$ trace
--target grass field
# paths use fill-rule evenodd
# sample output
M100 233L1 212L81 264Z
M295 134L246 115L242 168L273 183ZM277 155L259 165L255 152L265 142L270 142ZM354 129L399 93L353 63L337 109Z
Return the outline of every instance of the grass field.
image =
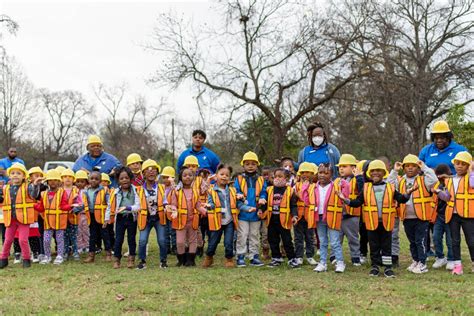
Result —
M155 243L150 249L148 269L141 271L127 269L113 270L111 264L105 262L103 256L99 256L95 264L89 265L71 261L60 266L42 266L35 264L29 271L12 264L4 270L0 270L0 314L57 314L65 312L75 314L186 314L190 315L225 314L409 314L474 314L474 274L470 273L470 262L467 258L467 248L463 248L464 276L452 277L445 269L437 271L432 269L425 275L415 275L404 270L411 261L408 256L407 241L401 230L402 250L401 267L396 269L397 277L393 279L368 277L368 266L356 267L349 266L343 275L330 272L319 274L313 272L310 266L304 266L300 269L291 270L286 266L275 269L264 267L259 268L223 269L222 248L216 257L215 267L209 269L195 268L174 268L175 258L170 259L171 268L162 271L158 267L158 253ZM156 240L154 234L150 240Z

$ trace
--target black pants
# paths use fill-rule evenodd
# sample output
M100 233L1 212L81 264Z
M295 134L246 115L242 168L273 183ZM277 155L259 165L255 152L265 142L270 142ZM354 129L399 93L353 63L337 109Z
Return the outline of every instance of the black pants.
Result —
M40 250L40 238L36 236L34 237L29 237L28 239L31 251L33 254L38 255ZM14 252L17 253L21 253L21 249L20 245L19 240L20 239L16 238L14 240L13 246L14 244Z
M106 252L107 251L111 251L112 247L110 240L108 228L102 228L102 225L96 222L95 218L93 213L91 213L91 220L89 228L90 232L89 245L89 252L94 252L98 249L96 247L99 236L101 237L104 242Z
M465 218L461 217L457 214L453 214L450 222L449 223L449 227L451 232L452 242L453 258L456 262L461 260L461 228L462 228L469 251L471 260L474 262L474 219Z
M291 234L291 230L284 229L281 224L279 215L273 215L272 213L268 229L268 240L273 258L281 259L282 255L280 249L280 240L282 240L286 255L289 260L295 258L295 253Z
M109 236L111 247L112 245L112 248L115 243L115 237L114 228L114 224L108 224L106 229L107 229ZM104 241L104 245L105 247L105 243Z
M392 231L386 231L384 227L382 222L379 222L376 230L372 231L367 231L370 251L371 262L372 266L385 266L390 268L392 265L391 249L392 243Z
M208 217L201 217L199 223L200 221L200 232L202 236L203 244L204 244L206 239L205 238L207 234L208 240L210 239L211 232L209 229Z
M2 246L5 240L5 233L6 229L4 224L2 223L0 223L0 233L2 240Z
M40 234L40 247L39 254L44 255L44 244L43 240L44 232L44 219L40 216L38 216L38 227Z
M367 257L368 251L368 243L369 243L368 239L368 235L367 230L365 224L362 220L362 217L359 223L360 223L359 231L360 239L360 250L361 256Z
M137 223L134 219L133 214L124 215L126 214L118 214L116 218L116 225L114 249L114 256L121 259L122 255L121 251L125 236L125 232L127 232L127 237L129 252L129 256L136 256L136 250L137 246L136 239L137 227Z
M426 239L429 232L429 221L423 221L417 218L413 219L406 219L403 221L404 229L410 244L410 250L412 258L416 262L426 263L427 253L429 249L426 246Z
M310 258L314 257L314 246L315 230L314 228L308 229L308 223L303 217L294 227L295 247L296 257L303 258L304 250L306 250L306 258ZM305 247L306 244L306 249Z

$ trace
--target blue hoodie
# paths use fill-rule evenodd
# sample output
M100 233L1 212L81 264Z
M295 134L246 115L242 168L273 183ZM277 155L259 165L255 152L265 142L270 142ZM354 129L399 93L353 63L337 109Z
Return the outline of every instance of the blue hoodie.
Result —
M253 207L257 208L258 199L263 199L267 200L267 184L264 180L262 189L258 198L256 196L256 183L259 176L257 173L251 175L244 173L242 175L247 183L247 196L245 197L246 203L242 204L239 208L240 211L239 216L239 220L253 222L259 221L260 220L257 214L257 211L253 212L248 212L249 209ZM236 187L237 194L244 194L238 182L238 178L236 178L234 184L235 189Z

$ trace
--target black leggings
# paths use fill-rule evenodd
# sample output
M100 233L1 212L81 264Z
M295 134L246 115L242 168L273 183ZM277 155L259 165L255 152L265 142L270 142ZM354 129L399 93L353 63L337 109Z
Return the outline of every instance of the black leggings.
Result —
M452 242L453 258L456 262L461 260L461 228L462 228L469 251L471 260L474 262L474 218L464 218L455 213L449 223L450 233L451 231Z

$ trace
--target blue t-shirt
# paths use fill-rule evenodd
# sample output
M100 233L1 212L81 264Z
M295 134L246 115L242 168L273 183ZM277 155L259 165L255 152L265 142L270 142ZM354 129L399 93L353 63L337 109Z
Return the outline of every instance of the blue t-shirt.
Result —
M220 157L215 153L209 149L203 146L200 151L194 151L192 145L191 147L182 152L178 159L177 164L177 171L179 172L184 163L185 158L192 155L198 159L200 169L207 169L214 173L215 173L220 162Z
M315 163L318 166L323 163L330 163L332 167L333 171L333 179L338 176L338 169L335 164L338 164L340 157L340 153L336 146L330 143L326 143L321 146L317 148L313 148L312 146L307 146L300 151L298 159L299 164L303 162Z
M121 167L120 161L114 156L105 152L103 152L99 157L95 158L91 157L89 153L82 156L77 159L73 167L73 171L76 172L83 168L89 171L93 171L94 167L98 169L99 172L108 174L115 168ZM116 182L115 177L111 177L112 187L116 187Z
M434 143L427 145L420 151L419 158L421 160L430 168L434 169L440 164L447 164L450 168L452 173L455 174L455 170L452 161L458 152L467 151L465 147L459 144L452 140L449 145L445 148L441 150L438 149Z
M24 161L21 159L17 157L15 157L12 161L8 156L0 160L0 168L6 170L11 167L13 163L20 163L24 165L25 165ZM9 177L5 175L0 178L2 180L6 182L4 183L8 182L9 178Z

